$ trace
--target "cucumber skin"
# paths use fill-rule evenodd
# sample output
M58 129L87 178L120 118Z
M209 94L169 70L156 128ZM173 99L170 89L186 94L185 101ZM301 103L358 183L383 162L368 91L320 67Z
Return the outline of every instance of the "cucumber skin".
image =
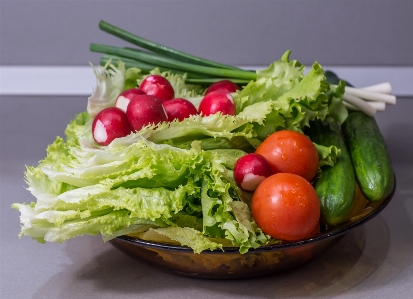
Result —
M391 161L385 141L375 120L374 117L370 117L361 112L350 112L342 127L347 146L349 150L358 183L361 190L365 197L371 201L379 201L385 199L393 190L395 182L394 174Z
M321 221L330 225L338 225L348 220L351 215L356 199L356 180L352 163L351 158L348 152L339 127L337 123L333 123L328 125L324 125L318 122L313 124L311 130L313 133L311 137L314 142L322 145L329 146L334 145L341 151L334 166L326 166L322 167L321 176L315 181L315 188L320 201L321 213Z

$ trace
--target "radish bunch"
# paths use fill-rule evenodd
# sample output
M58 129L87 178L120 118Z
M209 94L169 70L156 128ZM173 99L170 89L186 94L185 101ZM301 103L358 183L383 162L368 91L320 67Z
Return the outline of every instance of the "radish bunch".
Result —
M116 138L124 137L128 135L132 132L136 132L148 125L177 120L181 121L190 116L199 114L205 116L217 113L224 115L235 115L235 105L231 93L239 89L237 85L228 80L223 80L215 83L210 86L201 102L198 109L188 100L181 98L174 98L175 94L173 87L169 81L164 77L159 75L148 75L138 87L129 89L122 92L117 98L115 102L115 107L111 107L104 109L97 114L92 124L92 132L94 140L99 144L105 146L109 144Z

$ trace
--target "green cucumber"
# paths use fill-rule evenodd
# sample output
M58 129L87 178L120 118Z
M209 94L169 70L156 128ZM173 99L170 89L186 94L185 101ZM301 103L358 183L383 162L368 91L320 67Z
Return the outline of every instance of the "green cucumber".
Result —
M359 186L365 197L371 201L380 201L387 197L393 190L395 182L394 174L391 161L384 139L374 118L366 115L360 111L350 112L342 127L345 140L347 144L353 164Z
M319 122L311 123L310 134L312 141L320 145L329 146L335 145L340 151L340 155L337 158L336 163L332 166L323 166L321 169L321 174L317 179L315 183L315 188L320 201L321 215L322 222L331 225L337 225L342 223L350 218L355 203L356 187L356 180L351 158L347 150L339 125L335 123L328 124Z

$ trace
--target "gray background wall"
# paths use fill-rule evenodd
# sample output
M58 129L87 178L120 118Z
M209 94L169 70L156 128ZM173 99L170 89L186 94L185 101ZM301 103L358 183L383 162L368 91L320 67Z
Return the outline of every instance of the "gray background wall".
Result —
M306 64L310 64L316 60L325 65L376 66L413 66L413 1L346 0L336 1L310 0L244 1L227 0L223 1L156 0L146 1L51 0L13 1L0 0L0 65L87 65L89 61L96 64L100 55L89 52L89 44L92 42L123 46L127 43L98 30L98 22L102 19L149 39L189 53L235 65L266 65L276 59L287 49L294 51L292 57Z

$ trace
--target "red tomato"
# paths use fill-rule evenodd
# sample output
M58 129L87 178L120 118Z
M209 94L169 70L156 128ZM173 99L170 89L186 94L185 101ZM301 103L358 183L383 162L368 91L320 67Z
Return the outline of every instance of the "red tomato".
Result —
M311 184L301 176L289 173L278 173L267 178L258 186L253 195L251 207L252 214L258 226L267 234L276 239L291 241L299 240L311 236L319 223L320 211L320 205L318 197L315 190Z
M311 140L303 134L292 130L282 130L274 133L267 137L260 146L256 149L256 153L265 157L270 164L274 173L293 173L301 176L310 181L317 175L319 160L317 151Z

